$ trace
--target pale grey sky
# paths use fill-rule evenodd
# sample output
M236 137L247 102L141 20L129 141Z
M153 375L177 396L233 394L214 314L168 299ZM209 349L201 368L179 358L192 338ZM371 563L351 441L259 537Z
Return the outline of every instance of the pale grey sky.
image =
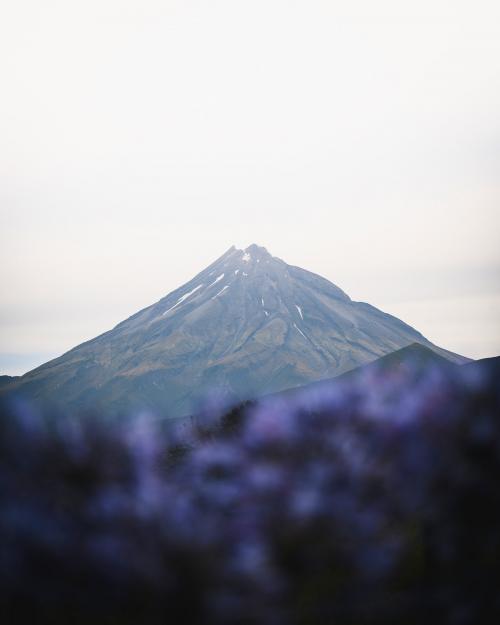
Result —
M423 0L265 1L124 0L48 1L16 0L0 7L0 288L0 373L19 374L103 331L179 286L234 244L241 248L255 241L275 255L329 278L355 299L367 301L405 320L439 345L474 358L500 354L500 7L498 1Z

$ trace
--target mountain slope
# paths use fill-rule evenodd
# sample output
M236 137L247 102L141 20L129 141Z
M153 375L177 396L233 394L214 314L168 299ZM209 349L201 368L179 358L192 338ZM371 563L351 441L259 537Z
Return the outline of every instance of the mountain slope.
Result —
M177 416L191 412L196 406L197 398L215 388L236 400L269 393L338 375L415 342L426 346L452 362L461 363L467 359L434 346L418 332L400 320L365 303L353 302L343 291L322 277L286 263L270 255L265 248L252 245L244 250L232 248L190 281L151 306L140 311L111 330L22 376L10 387L43 402L58 403L75 410L94 408L114 413L147 408Z

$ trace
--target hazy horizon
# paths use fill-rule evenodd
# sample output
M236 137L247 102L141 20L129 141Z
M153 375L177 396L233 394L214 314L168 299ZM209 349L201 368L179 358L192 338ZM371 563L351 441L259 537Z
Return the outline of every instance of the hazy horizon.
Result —
M242 248L255 242L285 261L325 276L355 300L368 302L404 320L440 347L474 358L500 355L500 40L498 3L425 0L416 5L386 0L379 3L271 0L242 4L226 0L213 3L103 0L80 3L22 1L0 8L0 48L2 55L0 118L0 189L1 261L0 374L18 375L101 333L185 283L232 245Z

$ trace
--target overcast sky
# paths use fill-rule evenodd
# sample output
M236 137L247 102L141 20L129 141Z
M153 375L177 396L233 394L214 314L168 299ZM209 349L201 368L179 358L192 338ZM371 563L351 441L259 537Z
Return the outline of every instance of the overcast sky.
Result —
M19 374L104 331L181 285L232 245L264 244L272 254L327 277L355 299L369 302L405 320L439 345L474 358L500 354L500 10L498 1L423 0L415 1L153 0L15 0L0 7L0 286L0 373Z

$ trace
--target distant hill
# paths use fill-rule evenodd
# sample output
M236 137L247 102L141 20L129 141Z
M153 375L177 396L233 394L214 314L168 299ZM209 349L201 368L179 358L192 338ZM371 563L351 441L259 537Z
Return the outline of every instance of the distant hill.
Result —
M340 376L341 379L351 375L357 375L362 372L376 371L386 372L390 370L395 371L406 369L410 367L415 371L428 368L430 366L443 367L447 368L459 365L460 363L455 362L426 346L419 343L414 343L393 352L357 369Z
M499 386L500 388L500 356L496 356L498 357L493 357L481 359L467 363L464 366L466 371L473 371L477 370L482 372L487 371L493 376L498 376Z
M436 346L404 322L366 303L353 301L339 288L324 278L274 257L263 247L252 245L242 251L233 247L191 280L156 303L140 311L111 330L74 348L63 355L4 385L10 391L20 393L42 403L73 411L93 410L123 415L143 408L174 417L193 413L199 399L214 389L234 402L338 376L415 343L425 348L438 358L461 364L468 359Z
M9 387L19 379L17 376L0 375L0 390L4 389Z
M414 343L407 346L338 376L309 383L297 388L292 388L271 394L265 397L291 397L296 393L302 393L306 391L318 390L331 388L336 385L360 379L371 374L409 373L413 377L427 371L431 367L452 371L458 367L468 367L484 361L476 361L462 365L453 362L442 356L426 346L419 343ZM500 357L498 360L500 365Z

